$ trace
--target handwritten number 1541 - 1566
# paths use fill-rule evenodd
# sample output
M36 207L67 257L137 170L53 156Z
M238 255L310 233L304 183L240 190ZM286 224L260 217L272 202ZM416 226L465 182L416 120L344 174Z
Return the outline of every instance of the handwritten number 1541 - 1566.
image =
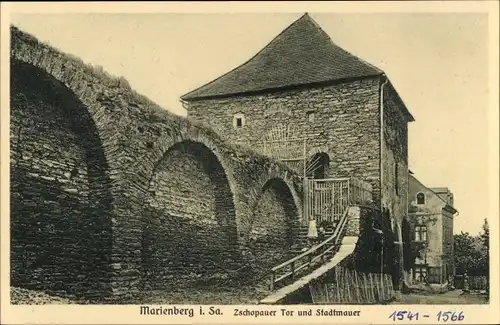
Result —
M413 313L410 311L395 311L388 317L394 321L401 320L413 320L417 321L421 318L430 318L430 314L425 314L419 315L419 312ZM463 312L458 312L460 313L449 311L441 311L436 314L437 321L448 322L448 321L455 322L464 320Z

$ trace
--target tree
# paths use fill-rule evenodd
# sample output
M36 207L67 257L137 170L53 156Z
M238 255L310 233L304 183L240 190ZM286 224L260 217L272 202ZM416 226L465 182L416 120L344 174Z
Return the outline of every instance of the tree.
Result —
M485 275L489 278L489 225L486 218L484 220L483 229L483 233L480 234L480 237L483 244L483 258L481 262L483 266L484 271ZM486 291L489 298L490 290L490 283L488 279Z
M483 274L485 275L489 275L489 225L486 218L485 220L484 218L483 231L479 237L482 244L481 251L481 255L480 266Z
M483 232L480 236L484 246L489 252L489 225L487 220L485 217L483 227Z
M454 235L454 255L456 271L457 274L463 274L466 272L470 275L487 275L489 262L488 257L488 251L482 241L482 237L478 236L472 236L467 232L462 232L459 234Z
M474 246L474 238L467 232L462 231L460 234L454 235L454 253L456 272L459 274L463 274L466 272L470 273L474 269L477 262L478 262L479 256Z

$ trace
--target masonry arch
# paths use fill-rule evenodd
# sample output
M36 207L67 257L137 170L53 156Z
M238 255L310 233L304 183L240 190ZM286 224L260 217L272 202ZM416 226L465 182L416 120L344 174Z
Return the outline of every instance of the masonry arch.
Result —
M230 277L237 259L237 229L233 196L226 172L217 156L203 143L190 140L182 140L169 147L155 166L148 186L147 197L145 201L145 212L142 222L142 255L143 283L146 288L172 288L173 283L180 286L207 281L215 277Z
M300 210L294 197L293 191L283 178L273 177L265 183L257 197L252 209L252 216L251 227L249 235L249 246L256 261L257 271L265 272L274 266L289 258L289 252L291 247L296 243L300 222Z
M306 176L310 178L317 179L324 179L328 177L329 171L330 159L329 155L325 152L317 152L308 159L306 166Z
M56 293L97 298L107 294L110 283L109 261L112 244L111 215L113 198L110 190L109 167L100 136L91 113L73 92L53 76L35 66L12 58L11 63L11 212L11 285L39 289Z
M424 193L423 192L419 192L418 194L417 192L416 199L416 204L419 205L425 205L426 198Z

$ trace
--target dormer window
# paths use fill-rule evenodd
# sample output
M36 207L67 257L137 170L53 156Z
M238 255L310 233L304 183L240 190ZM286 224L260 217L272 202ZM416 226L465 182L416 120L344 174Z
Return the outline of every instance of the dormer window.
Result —
M425 197L424 193L418 193L416 197L417 201L417 205L424 205L425 203Z
M238 113L234 115L233 120L233 124L234 128L240 128L244 127L245 123L245 119L244 114L240 113Z

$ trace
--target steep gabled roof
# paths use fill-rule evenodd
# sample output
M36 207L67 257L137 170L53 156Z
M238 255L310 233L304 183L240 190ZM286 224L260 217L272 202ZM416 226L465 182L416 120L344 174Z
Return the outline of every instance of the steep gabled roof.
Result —
M412 180L418 184L419 184L421 188L427 189L427 190L438 198L445 204L444 207L445 208L449 210L453 213L457 213L458 211L455 207L449 204L443 197L439 195L439 190L443 190L443 187L439 188L432 188L428 187L425 185L415 177L413 173L412 173L408 175L411 183L411 179ZM445 189L449 191L448 187Z
M275 38L264 48L248 61L224 75L205 85L188 93L180 98L186 101L265 91L341 80L382 75L383 71L351 54L334 44L330 38L309 15L305 14L293 23Z

